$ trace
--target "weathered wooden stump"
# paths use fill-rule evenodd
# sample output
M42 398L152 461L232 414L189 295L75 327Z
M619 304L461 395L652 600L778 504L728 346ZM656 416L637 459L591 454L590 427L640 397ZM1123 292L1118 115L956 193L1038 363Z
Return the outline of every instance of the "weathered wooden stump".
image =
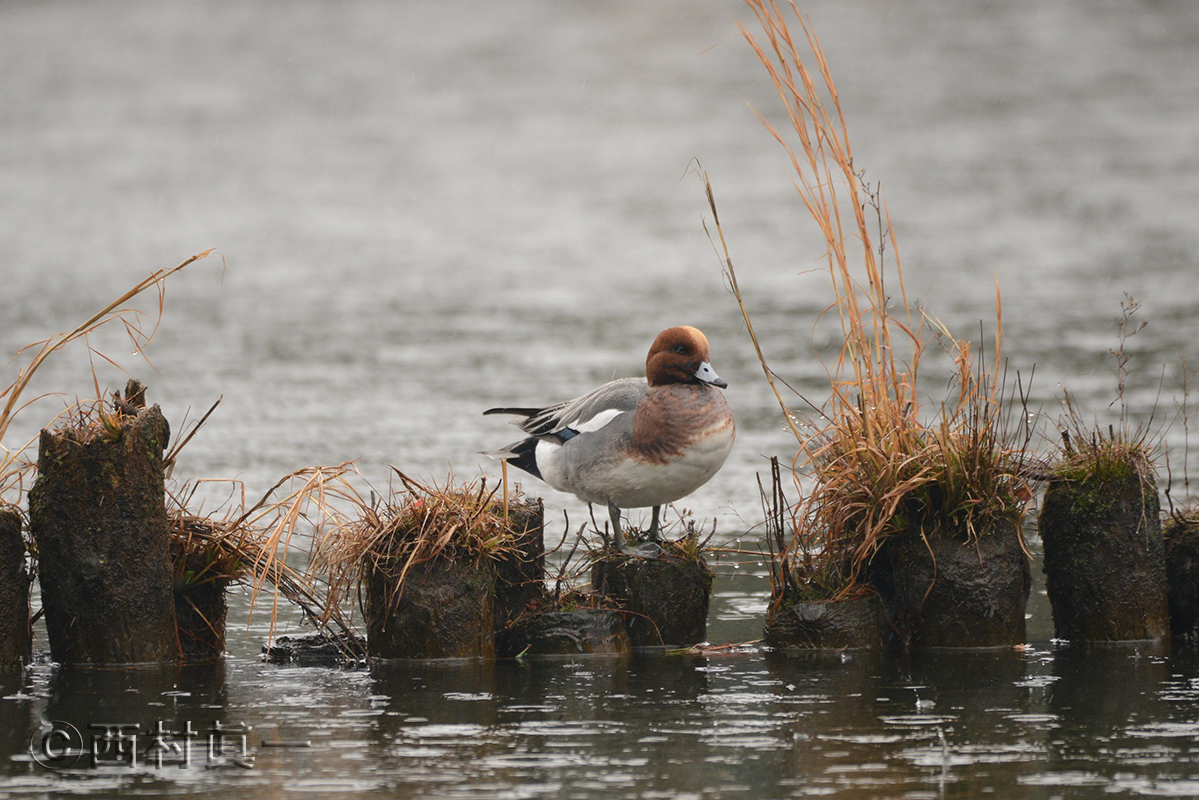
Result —
M1109 641L1165 639L1170 631L1166 592L1165 557L1155 480L1132 465L1115 465L1077 479L1053 479L1047 487L1038 524L1044 545L1044 569L1057 637L1069 640Z
M372 565L366 569L364 615L367 628L367 646L371 657L393 659L494 658L496 654L494 634L494 602L495 572L488 560L460 561L439 558L431 562L415 566L404 576L401 589L397 591L399 565L393 569Z
M622 610L633 647L673 646L690 646L705 641L707 620L713 573L704 560L680 556L670 544L657 559L648 560L617 554L607 556L593 564L591 575L592 588L598 595L612 599Z
M543 527L544 513L543 501L538 497L509 505L509 524L514 535L513 547L503 550L493 562L496 576L493 620L497 634L530 607L541 603L545 596L545 552Z
M37 479L29 493L31 531L38 547L39 577L52 656L59 663L120 663L168 661L179 657L163 481L163 453L169 438L169 426L158 407L135 409L126 405L127 411L109 415L87 427L41 432Z
M772 606L768 613L764 629L764 644L778 650L881 649L887 644L890 630L883 606L877 594L871 593L854 599L795 602L785 599Z
M189 514L180 509L169 518L169 548L174 579L174 597L178 639L182 655L189 660L216 659L224 654L227 607L226 593L228 586L244 569L244 565L262 555L257 549L243 549L242 539L229 536L224 523Z
M175 593L175 610L179 643L182 655L188 659L204 659L220 657L224 654L227 607L226 593L228 580L214 579L177 589Z
M630 653L632 645L620 612L608 609L578 609L566 611L546 611L522 617L500 635L498 642L499 657L510 658L520 655L565 655L598 654L624 655Z
M1193 640L1199 639L1199 513L1192 513L1168 518L1163 525L1163 534L1166 564L1168 610L1172 636Z
M882 596L902 645L916 647L1008 647L1025 642L1025 611L1031 586L1031 569L1015 519L999 519L972 537L944 521L912 528L887 540L870 566L871 580Z
M26 548L22 534L22 520L18 509L7 506L0 506L0 669L22 666L30 662L32 638L30 620L30 578L25 568Z

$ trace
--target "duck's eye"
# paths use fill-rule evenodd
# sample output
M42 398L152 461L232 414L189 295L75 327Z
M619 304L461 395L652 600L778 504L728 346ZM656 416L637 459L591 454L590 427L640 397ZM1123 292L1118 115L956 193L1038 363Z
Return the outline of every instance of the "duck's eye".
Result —
M684 344L680 344L675 347L674 351L679 354L684 355L688 355L688 347Z

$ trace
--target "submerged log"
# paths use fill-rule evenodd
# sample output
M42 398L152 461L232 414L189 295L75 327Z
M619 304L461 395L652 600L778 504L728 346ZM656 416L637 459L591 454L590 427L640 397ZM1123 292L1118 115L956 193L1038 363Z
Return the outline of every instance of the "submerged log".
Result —
M1169 518L1163 526L1166 565L1168 609L1172 636L1194 640L1199 639L1199 514L1192 513L1188 515Z
M504 659L523 655L570 655L593 654L625 655L630 653L632 645L621 614L615 610L586 608L573 610L552 610L524 616L501 634L498 641L498 655Z
M26 548L21 532L22 526L21 515L17 509L0 505L0 668L19 667L30 663L32 638L30 620L30 578L25 568Z
M609 555L593 565L591 575L592 589L601 596L612 599L622 610L633 647L675 646L690 646L705 641L713 572L702 558L696 559L678 555L668 543L668 548L657 559L647 560L620 555Z
M767 646L780 650L865 649L881 649L887 644L889 628L882 604L877 594L872 593L854 599L795 602L785 599L771 607L764 628L764 641Z
M371 657L395 659L495 658L493 593L496 578L494 568L484 559L460 562L439 558L408 570L400 586L400 565L369 566L364 574L365 602L364 613L367 629L367 646Z
M157 406L139 409L129 406L97 427L41 432L37 479L29 493L31 530L38 549L39 577L52 656L59 663L122 663L167 661L178 657L164 490L163 454L169 438L169 425Z
M1056 479L1049 482L1038 521L1044 546L1044 570L1057 638L1089 641L1162 640L1170 633L1166 592L1165 558L1156 487L1152 475L1142 475L1133 465L1105 470L1102 476L1089 475L1078 480Z
M324 631L308 634L280 636L268 645L263 645L262 651L269 663L292 664L298 666L359 666L365 663L367 650L365 642L352 633L334 634Z
M870 566L871 579L882 596L901 644L914 647L996 647L1023 644L1026 636L1025 611L1031 587L1031 568L1015 519L1001 519L972 536L944 522L910 530L888 538Z

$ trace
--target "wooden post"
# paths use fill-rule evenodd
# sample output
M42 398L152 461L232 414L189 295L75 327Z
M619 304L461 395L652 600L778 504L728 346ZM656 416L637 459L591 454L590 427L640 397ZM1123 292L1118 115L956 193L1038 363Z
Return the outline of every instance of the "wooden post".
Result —
M1044 545L1046 582L1057 638L1088 641L1161 640L1170 637L1164 547L1155 481L1143 478L1130 466L1105 477L1050 481L1043 503L1038 524Z
M25 567L26 549L21 533L22 522L20 512L13 507L0 506L0 668L21 667L31 661L30 591L30 579Z
M169 425L158 407L136 408L125 402L123 409L83 429L43 430L40 438L37 480L29 493L31 530L38 548L39 576L52 657L60 663L124 663L169 661L179 658L164 491L163 454L169 439Z

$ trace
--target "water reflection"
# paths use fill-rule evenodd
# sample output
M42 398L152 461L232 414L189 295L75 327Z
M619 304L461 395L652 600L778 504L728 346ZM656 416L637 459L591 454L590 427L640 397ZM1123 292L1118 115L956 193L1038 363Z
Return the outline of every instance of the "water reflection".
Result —
M140 723L156 719L183 719L190 715L205 715L207 721L221 719L215 713L227 705L226 664L222 658L201 663L106 667L90 666L55 667L45 688L45 713L48 718L88 722L83 715L91 715Z
M960 650L933 650L915 653L901 661L901 673L909 683L917 712L936 708L940 713L952 713L965 723L996 713L1027 713L1031 712L1029 690L1022 684L1030 667L1023 651L1010 648L988 648Z
M28 772L29 768L20 757L25 753L31 738L40 726L34 707L34 679L32 674L22 670L0 669L0 719L4 720L0 727L0 753L10 757L0 760L0 774L11 777Z
M926 652L909 656L830 654L769 660L789 723L783 728L794 742L788 768L809 777L805 784L865 797L877 792L933 791L954 796L975 797L1009 786L1014 779L1037 774L1046 758L1051 732L1057 727L1056 716L1046 710L1041 684L1033 679L1044 667L1040 654L1009 649Z
M747 652L711 656L637 653L634 657L539 658L520 662L386 662L359 673L279 667L239 658L192 668L55 670L41 683L7 677L6 709L5 745L10 753L24 752L28 729L47 719L65 719L83 727L98 720L152 725L157 721L253 725L256 765L247 774L77 771L72 778L82 792L135 784L172 791L203 780L211 796L233 796L244 782L318 792L382 796L473 797L483 787L496 797L632 797L803 796L816 792L846 796L981 796L1021 785L1032 797L1049 796L1056 787L1184 791L1197 765L1192 744L1199 736L1199 655L1182 646L1169 656L1135 647L1058 647L930 652L908 656L847 652L788 657ZM5 772L10 778L27 774L44 787L56 779L17 757Z
M1105 644L1071 644L1060 647L1054 656L1053 673L1056 679L1049 690L1049 709L1061 718L1063 735L1067 737L1067 743L1088 750L1096 747L1096 742L1125 727L1133 718L1156 719L1164 712L1158 691L1170 672L1165 654L1168 648L1156 643L1126 644ZM1087 732L1074 743L1072 735L1083 731Z
M117 667L55 667L27 673L18 692L4 696L4 726L0 738L9 757L5 771L13 780L32 788L65 784L73 793L110 792L136 784L148 791L195 782L207 768L228 766L250 752L249 731L229 705L223 659L201 664Z
M496 666L494 662L471 661L422 662L390 661L373 664L370 669L372 705L382 711L377 728L383 735L392 734L407 727L425 725L463 725L490 726L496 723Z
M1078 775L1081 782L1115 789L1117 777L1126 789L1137 783L1143 788L1163 775L1161 767L1170 762L1177 751L1169 740L1148 741L1130 738L1130 730L1138 726L1159 724L1167 711L1159 692L1170 673L1164 647L1156 643L1072 645L1060 646L1054 657L1053 674L1056 679L1049 690L1049 708L1059 722L1049 745L1048 772L1061 776ZM1129 770L1134 765L1139 768L1131 774Z
M240 734L226 742L219 732L222 728L242 730L242 721L231 719L225 679L225 662L220 659L192 665L177 664L125 667L100 667L78 666L55 668L44 691L44 702L39 721L42 725L67 723L80 733L83 746L91 750L93 758L119 767L126 756L143 765L153 763L156 755L151 744L167 748L156 756L172 763L193 759L197 768L209 762L208 743L214 744L213 758L223 758L226 744L233 755L248 751L248 744Z

